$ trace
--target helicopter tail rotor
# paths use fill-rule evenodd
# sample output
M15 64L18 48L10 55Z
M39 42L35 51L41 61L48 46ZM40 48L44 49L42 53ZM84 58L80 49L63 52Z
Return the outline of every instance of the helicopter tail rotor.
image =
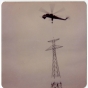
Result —
M67 20L69 17L66 17Z

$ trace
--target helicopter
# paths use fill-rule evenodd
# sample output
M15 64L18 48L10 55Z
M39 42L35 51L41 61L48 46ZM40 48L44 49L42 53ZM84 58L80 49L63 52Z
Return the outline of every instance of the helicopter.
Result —
M41 10L41 11L47 13L43 15L42 16L43 19L50 18L52 23L53 23L53 20L56 19L60 20L64 20L64 21L68 19L70 17L62 18L55 15L54 14L59 12L64 9L62 7L62 9L56 12L53 14L53 8L52 10L51 8L51 13L48 13L46 10L42 9Z

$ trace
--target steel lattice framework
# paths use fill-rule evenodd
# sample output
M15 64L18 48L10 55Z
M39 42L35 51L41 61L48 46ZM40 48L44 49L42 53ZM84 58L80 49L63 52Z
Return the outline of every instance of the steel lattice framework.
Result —
M45 51L52 50L53 54L52 67L52 76L55 80L56 77L61 77L60 74L58 63L56 53L56 49L63 47L63 46L56 45L55 42L59 40L59 37L58 39L54 39L47 42L51 42L52 44L52 46L51 46ZM51 88L62 88L62 83L60 82L55 82L51 83Z

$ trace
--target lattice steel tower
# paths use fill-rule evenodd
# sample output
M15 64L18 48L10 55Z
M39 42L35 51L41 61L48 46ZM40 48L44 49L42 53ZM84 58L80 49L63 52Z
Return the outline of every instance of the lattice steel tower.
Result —
M52 44L52 46L51 46L45 51L52 50L53 54L52 67L52 76L55 80L57 78L61 78L61 77L58 64L56 53L56 49L63 47L63 46L56 45L55 42L59 40L59 37L58 39L54 39L47 42L51 42ZM61 82L56 82L54 80L52 84L51 82L51 88L62 88L62 82L60 81Z

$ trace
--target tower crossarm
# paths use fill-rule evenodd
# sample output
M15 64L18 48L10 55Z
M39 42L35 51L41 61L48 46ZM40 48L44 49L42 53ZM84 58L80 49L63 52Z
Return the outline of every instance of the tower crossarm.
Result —
M46 50L46 51L51 50L52 50L52 46L51 46L47 49Z
M47 42L51 42L52 44L53 45L49 47L46 51L51 50L57 49L62 47L64 46L56 45L55 46L55 42L59 40L61 38L57 38L57 39L50 40Z
M56 39L50 40L47 42L54 42L60 39L60 38Z
M56 45L55 44L55 49L62 48L64 46Z
M51 46L47 49L46 50L46 51L56 49L64 47L59 45L53 45L55 46Z

